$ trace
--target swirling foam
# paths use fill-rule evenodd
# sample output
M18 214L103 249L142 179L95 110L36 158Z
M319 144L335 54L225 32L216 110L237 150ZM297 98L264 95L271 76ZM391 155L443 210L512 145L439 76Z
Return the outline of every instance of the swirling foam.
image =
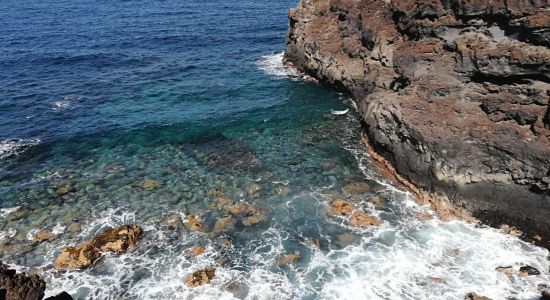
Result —
M271 76L289 78L294 78L299 77L299 74L293 69L289 67L284 65L283 62L284 52L279 52L281 53L277 53L261 56L257 63L258 66L262 71Z

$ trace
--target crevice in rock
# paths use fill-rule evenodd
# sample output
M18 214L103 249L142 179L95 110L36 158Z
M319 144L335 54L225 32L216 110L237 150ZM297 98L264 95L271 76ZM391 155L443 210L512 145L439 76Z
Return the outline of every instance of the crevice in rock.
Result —
M502 86L518 84L529 84L533 81L539 81L543 82L550 83L550 78L542 74L525 74L505 76L500 76L488 74L480 73L479 72L469 77L472 82L481 84L486 83L490 83L495 85Z

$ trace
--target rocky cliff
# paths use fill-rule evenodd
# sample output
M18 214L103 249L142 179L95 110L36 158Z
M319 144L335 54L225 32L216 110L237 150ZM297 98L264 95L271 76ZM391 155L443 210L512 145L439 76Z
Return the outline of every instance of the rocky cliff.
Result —
M420 188L434 195L443 196L491 225L510 224L521 228L529 238L539 234L536 240L548 247L550 243L550 0L302 0L296 8L290 10L285 61L306 73L351 95L357 102L371 146L395 167L399 173Z

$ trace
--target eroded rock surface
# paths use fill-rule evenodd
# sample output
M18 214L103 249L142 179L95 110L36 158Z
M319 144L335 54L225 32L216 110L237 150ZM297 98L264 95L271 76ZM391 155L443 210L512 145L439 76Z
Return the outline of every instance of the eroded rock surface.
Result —
M394 166L399 173L420 188L435 195L445 196L454 204L468 210L476 217L494 226L506 224L517 227L528 236L541 235L541 244L550 245L550 159L550 1L495 1L431 0L427 1L405 0L302 0L296 8L290 10L285 60L305 73L348 93L356 99L365 124L365 131L373 148Z
M9 268L0 261L0 299L11 300L32 300L41 299L44 297L44 293L46 286L45 282L36 275L27 276L26 274L22 273L17 274L15 270Z
M137 225L124 225L119 227L108 229L96 235L93 239L80 244L76 246L68 247L64 248L58 255L54 262L54 266L57 270L68 271L89 268L97 259L101 257L101 252L111 252L119 254L135 247L142 233L142 229Z
M214 278L215 274L215 269L213 268L207 268L205 269L199 270L190 274L188 274L184 280L187 286L192 288L200 286L205 284L209 284L212 279Z

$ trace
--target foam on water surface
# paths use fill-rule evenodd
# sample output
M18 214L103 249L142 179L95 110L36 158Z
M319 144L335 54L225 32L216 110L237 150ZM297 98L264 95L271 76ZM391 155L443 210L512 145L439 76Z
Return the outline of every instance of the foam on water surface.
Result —
M300 74L293 69L283 64L284 52L278 52L280 53L275 53L267 55L261 56L257 63L258 67L264 72L268 75L277 77L288 78L298 78Z
M7 139L0 141L0 160L7 158L11 156L14 156L25 150L26 148L40 144L40 139Z

